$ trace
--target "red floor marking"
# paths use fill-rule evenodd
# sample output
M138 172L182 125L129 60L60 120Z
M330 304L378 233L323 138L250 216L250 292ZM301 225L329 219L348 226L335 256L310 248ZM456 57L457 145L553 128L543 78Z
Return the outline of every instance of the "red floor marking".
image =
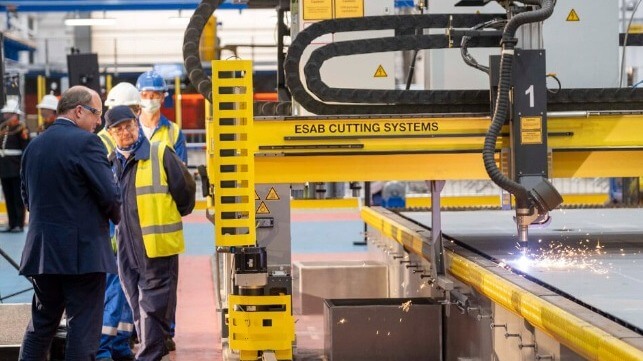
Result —
M317 314L303 315L295 314L294 316L296 321L297 349L299 350L303 350L305 354L317 354L321 355L324 348L324 323L323 314ZM314 358L306 358L306 360L322 360L322 358L316 357Z
M220 335L212 275L210 256L180 256L177 316L176 340L177 350L171 354L171 361L215 361L222 360Z

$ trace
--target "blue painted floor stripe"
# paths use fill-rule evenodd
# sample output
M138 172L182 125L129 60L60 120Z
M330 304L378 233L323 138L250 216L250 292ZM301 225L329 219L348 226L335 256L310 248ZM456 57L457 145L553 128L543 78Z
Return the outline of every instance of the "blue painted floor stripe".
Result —
M366 246L354 246L353 242L363 242L363 223L355 218L350 220L293 221L291 225L292 245L292 253L309 255L329 253L357 253L366 252ZM186 240L186 256L212 255L215 251L213 226L209 223L204 221L193 221L201 215L196 213L184 222L184 232ZM4 259L0 257L0 297L29 288L31 284L23 277L19 276L17 271ZM0 246L15 262L19 263L27 232L18 234L0 234ZM5 300L4 303L16 303L31 302L32 292L28 292ZM319 214L323 215L329 211L319 209ZM308 216L316 211L306 210L305 212Z

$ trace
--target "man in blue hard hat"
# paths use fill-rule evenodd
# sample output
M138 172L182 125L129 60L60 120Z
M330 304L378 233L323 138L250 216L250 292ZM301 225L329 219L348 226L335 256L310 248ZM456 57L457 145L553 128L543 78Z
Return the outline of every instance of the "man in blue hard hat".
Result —
M162 76L156 72L152 71L146 71L137 78L136 86L140 93L141 99L141 113L139 117L143 132L147 139L151 141L163 141L172 146L179 158L187 165L187 153L185 137L179 126L171 121L161 114L161 109L163 101L167 94L168 87Z
M143 133L150 142L157 141L162 141L171 146L172 146L177 156L187 165L187 155L186 140L184 135L179 126L171 121L161 114L161 109L163 101L167 94L168 87L163 77L158 73L154 71L148 71L141 74L137 79L136 86L140 93L141 101L141 112L139 116L139 121ZM177 348L174 341L175 327L175 319L177 299L176 298L176 292L172 292L171 297L168 318L170 326L166 343L168 350L173 351ZM176 289L178 285L178 272L176 272L173 285Z

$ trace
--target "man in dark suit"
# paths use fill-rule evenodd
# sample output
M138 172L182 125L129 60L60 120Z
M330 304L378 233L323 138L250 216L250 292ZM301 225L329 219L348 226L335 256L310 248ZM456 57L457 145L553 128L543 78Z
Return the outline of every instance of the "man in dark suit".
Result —
M76 360L83 361L94 360L100 339L106 274L116 272L109 236L108 220L118 223L120 219L120 193L105 155L105 150L98 136L92 133L100 123L102 105L98 94L91 89L75 85L63 94L58 105L59 118L43 133L34 139L25 150L22 161L21 179L22 197L30 213L30 222L19 273L32 278L35 292L32 303L32 319L26 330L20 354L20 361L43 361L65 310L67 317L67 338L65 354L66 361Z

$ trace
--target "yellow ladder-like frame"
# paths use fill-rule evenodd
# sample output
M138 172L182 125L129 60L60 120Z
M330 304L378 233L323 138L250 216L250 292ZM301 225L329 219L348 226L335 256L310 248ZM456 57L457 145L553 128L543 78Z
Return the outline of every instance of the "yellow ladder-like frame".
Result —
M254 166L254 146L252 137L253 123L253 93L252 62L241 60L214 60L212 64L212 116L206 124L207 138L208 175L213 189L215 206L214 207L215 244L220 247L243 246L256 246L256 236L254 198L255 173Z

